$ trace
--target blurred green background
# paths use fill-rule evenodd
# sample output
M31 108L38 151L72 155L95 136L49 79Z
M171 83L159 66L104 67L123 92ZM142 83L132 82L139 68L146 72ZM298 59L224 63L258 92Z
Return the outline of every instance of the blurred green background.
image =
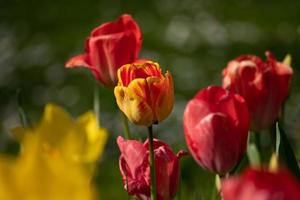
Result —
M292 90L286 106L286 129L298 153L300 142L300 74L300 0L256 0L156 0L152 1L130 0L100 0L71 1L65 0L0 0L0 148L1 152L16 152L17 144L12 141L8 133L11 128L20 124L16 104L16 91L20 88L23 101L23 106L31 121L36 123L42 114L44 105L48 102L59 104L76 116L92 108L93 104L94 77L85 69L68 70L63 67L68 58L82 52L85 39L93 28L104 22L114 20L123 13L129 13L138 21L143 33L143 46L140 58L149 58L160 63L164 70L170 70L174 77L175 83L176 102L172 115L165 121L154 129L156 137L166 140L175 150L186 149L182 126L182 113L187 102L201 88L214 84L220 85L222 70L228 61L242 54L255 54L264 58L264 51L271 50L280 61L288 53L292 55L294 73ZM101 116L102 126L110 130L111 136L104 155L100 162L95 179L102 200L119 199L128 198L122 186L118 165L119 151L115 143L116 136L122 134L122 129L120 115L115 103L112 91L100 86ZM186 197L181 199L210 199L209 195L213 188L214 176L202 170L189 156L182 159L182 184L181 195ZM143 139L146 135L146 130L131 125L134 134Z

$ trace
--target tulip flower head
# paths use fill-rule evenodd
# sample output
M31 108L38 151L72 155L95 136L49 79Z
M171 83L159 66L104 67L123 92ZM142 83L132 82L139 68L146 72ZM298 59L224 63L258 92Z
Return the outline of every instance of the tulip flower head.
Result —
M108 134L106 129L98 127L96 116L91 112L87 112L75 120L65 111L61 108L53 104L48 104L45 109L43 117L40 123L32 128L25 128L19 127L14 129L13 133L15 137L21 144L24 152L31 147L26 143L31 140L30 137L32 137L39 141L37 148L40 148L40 152L47 152L51 154L59 155L70 162L85 164L93 164L99 159L104 149Z
M120 135L117 140L117 141L121 154L119 161L120 170L123 178L124 187L127 191L130 196L135 196L139 200L150 200L150 172L149 159L148 140L143 144L138 141L134 140L124 140ZM155 164L156 170L156 182L157 200L170 200L174 198L176 194L179 184L179 158L186 154L184 151L179 151L176 156L169 146L165 143L159 140L154 139L153 143L154 143Z
M244 172L242 176L238 177L231 177L222 181L222 186L221 190L222 196L224 200L248 200L252 199L257 200L299 200L300 196L300 184L289 172L284 170L280 170L276 172L271 172L258 169L252 169L250 168Z
M243 98L220 87L215 86L211 86L200 91L193 99L189 101L185 109L184 116L184 128L187 145L193 157L199 165L208 170L220 174L224 174L229 171L238 163L246 149L247 138L248 134L249 120L247 106Z
M114 92L117 103L120 109L128 118L132 122L138 125L150 126L151 125L162 121L171 113L174 102L174 97L173 80L171 75L168 71L164 76L162 73L159 64L151 61L146 61L123 65L118 71L118 86L115 87Z
M266 52L267 60L265 63L259 57L252 55L247 55L241 56L232 61L229 62L227 66L223 71L223 87L228 89L243 96L247 103L250 116L251 129L256 131L270 127L276 120L279 116L283 102L284 102L288 95L293 72L291 67L284 63L278 62L270 52Z
M99 128L94 114L89 112L81 116L75 121L61 108L52 104L47 104L43 117L40 123L30 128L18 128L13 130L13 134L21 145L21 152L15 157L11 158L0 154L0 199L11 200L19 199L26 200L40 199L47 200L60 200L64 199L83 200L96 200L95 189L91 181L91 179L96 162L101 155L107 138L107 133L105 129Z
M129 15L125 14L120 16L118 20L114 22L109 22L105 23L98 27L93 30L91 34L86 41L85 52L84 54L78 55L72 58L66 63L66 67L71 68L80 66L85 67L91 70L97 80L98 80L104 85L108 87L114 87L117 83L117 69L125 64L134 62L138 57L142 42L142 34L138 25L134 19Z

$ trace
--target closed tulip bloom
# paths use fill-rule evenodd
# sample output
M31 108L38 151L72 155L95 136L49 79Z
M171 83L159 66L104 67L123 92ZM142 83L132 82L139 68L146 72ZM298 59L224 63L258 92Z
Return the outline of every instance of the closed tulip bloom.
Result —
M150 126L151 125L162 121L171 113L174 102L174 97L173 80L171 74L167 71L163 76L159 64L151 61L140 61L135 63L122 66L118 71L118 86L115 87L114 92L118 106L130 121L138 125Z
M222 182L221 192L222 194L223 200L285 200L299 200L300 196L300 184L288 171L282 170L276 172L272 172L256 169L248 169L242 176L238 177L233 177L226 179Z
M141 48L142 40L142 34L140 29L137 23L130 15L125 14L120 16L118 20L114 22L109 22L105 23L98 27L93 30L91 34L87 39L85 45L85 53L72 58L66 63L66 67L71 68L80 66L85 67L91 70L96 79L100 81L103 84L108 87L114 87L117 83L117 69L125 64L134 62L138 57Z
M269 52L266 51L267 61L263 62L260 58L253 55L247 55L241 56L232 61L229 62L227 66L223 71L223 87L239 94L244 97L247 103L249 111L251 124L251 129L256 131L270 127L276 120L279 116L282 104L288 95L293 72L291 67L288 65L277 61L273 55Z
M247 106L243 98L220 87L215 86L211 86L200 91L193 99L188 102L184 112L184 127L186 143L193 157L199 165L208 170L220 174L224 174L232 169L240 160L245 151L246 147L248 133L249 121Z
M124 187L130 196L135 196L139 200L150 200L150 170L149 159L148 140L143 144L138 141L134 140L124 140L120 135L117 140L117 141L121 154L119 161L120 170L123 178ZM155 138L153 142L154 146L155 161L156 173L156 182L157 200L170 200L174 198L176 194L178 188L179 182L179 158L186 154L184 151L181 151L175 155L169 146L165 143Z

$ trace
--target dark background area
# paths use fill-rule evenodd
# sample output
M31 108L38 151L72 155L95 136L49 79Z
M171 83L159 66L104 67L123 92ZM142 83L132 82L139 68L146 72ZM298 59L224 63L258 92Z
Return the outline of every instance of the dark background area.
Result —
M174 77L176 100L172 115L165 121L154 129L156 137L166 140L175 150L186 149L182 126L182 114L187 101L195 95L198 90L209 85L221 85L221 73L228 61L242 54L253 54L263 57L266 50L271 50L280 61L288 54L293 56L292 64L294 71L292 91L285 108L286 118L285 127L298 153L300 142L300 95L299 91L300 79L300 0L263 0L259 1L247 0L156 0L152 1L130 0L126 1L118 0L101 1L89 0L84 1L52 0L0 0L0 142L0 152L14 152L17 146L10 138L9 129L20 124L16 104L16 91L20 89L23 102L23 106L31 121L38 122L46 103L51 102L62 106L75 116L93 108L94 77L85 69L68 70L64 68L64 63L72 56L82 52L85 39L93 28L104 22L114 20L123 13L129 13L138 21L143 33L143 46L140 58L149 58L160 63L164 71L170 70ZM101 199L126 199L126 194L122 187L118 166L118 150L115 143L115 137L122 134L121 118L111 90L100 86L101 116L101 124L109 130L111 134L105 153L99 165L95 180L98 184ZM208 199L213 186L214 176L204 171L190 158L182 158L182 196L188 195L190 199ZM147 130L131 125L131 128L136 136L144 138Z

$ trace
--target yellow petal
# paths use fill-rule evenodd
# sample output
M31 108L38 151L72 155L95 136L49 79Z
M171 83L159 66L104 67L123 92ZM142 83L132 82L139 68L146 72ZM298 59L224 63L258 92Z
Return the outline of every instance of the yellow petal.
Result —
M16 141L21 142L22 142L22 139L23 141L24 136L30 132L32 132L28 129L26 129L22 127L17 127L15 129L14 127L11 131L11 134Z
M42 120L37 128L37 132L42 140L47 142L48 143L52 146L56 147L60 146L61 142L64 137L72 132L76 131L74 125L73 119L71 117L67 112L58 106L57 106L53 104L50 104L46 105Z
M85 145L85 151L82 159L83 159L84 162L95 162L102 154L107 140L108 134L106 129L98 127L98 125L96 117L94 113L92 112L87 112L78 118L78 123L85 131L87 139L87 143Z
M95 194L94 189L90 182L92 174L90 170L87 170L86 163L90 163L88 166L94 166L96 160L103 150L104 143L106 142L106 130L98 128L94 114L90 112L83 115L76 121L71 118L64 110L57 106L51 104L46 106L43 118L39 124L34 128L27 129L19 128L13 130L13 134L16 136L17 140L22 142L22 146L21 151L17 157L11 160L3 159L0 154L0 199L13 200L13 199L32 200L36 200L40 199L49 200L71 199L78 200L90 200L95 199Z
M119 86L115 87L114 92L118 106L122 111L127 116L130 121L138 125L150 126L153 122L153 113L151 108L148 104L146 99L144 98L147 98L147 93L143 93L147 87L147 83L145 79L135 79L129 84L128 88L123 86Z
M287 54L284 59L283 62L285 64L289 66L291 66L292 62L292 56L289 54Z

